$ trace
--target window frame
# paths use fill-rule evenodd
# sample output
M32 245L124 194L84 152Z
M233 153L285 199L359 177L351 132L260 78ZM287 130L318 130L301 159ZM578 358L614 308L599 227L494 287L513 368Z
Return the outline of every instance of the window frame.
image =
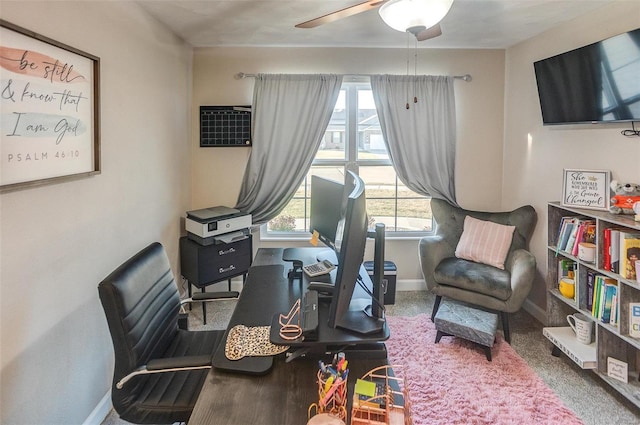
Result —
M394 167L390 159L358 159L358 101L358 91L364 88L371 91L370 79L366 77L353 77L348 81L343 81L340 91L345 90L345 104L346 116L344 141L346 145L346 157L341 159L314 159L310 170L314 167L342 167L345 173L350 170L359 174L360 167L379 166L385 166ZM268 241L286 240L301 241L310 239L311 234L303 231L277 231L269 230L266 223L260 226L260 239ZM386 238L396 240L414 240L435 233L435 224L432 218L431 230L425 231L386 231ZM377 198L373 197L370 199L395 199L395 212L394 217L397 224L398 216L397 212L398 196L398 188L401 183L394 169L395 177L395 198ZM306 201L309 197L307 177L301 184L305 185L303 197L293 198L294 199L305 200L305 218L308 214ZM415 194L416 199L423 199L421 195ZM428 202L432 198L425 197ZM355 102L356 107L350 107ZM407 197L402 199L412 199Z

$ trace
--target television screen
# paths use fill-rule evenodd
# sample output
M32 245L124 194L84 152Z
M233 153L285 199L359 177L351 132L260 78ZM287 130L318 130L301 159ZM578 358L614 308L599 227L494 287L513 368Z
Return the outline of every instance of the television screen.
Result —
M555 56L535 62L534 67L544 125L628 121L640 120L640 28L635 30Z

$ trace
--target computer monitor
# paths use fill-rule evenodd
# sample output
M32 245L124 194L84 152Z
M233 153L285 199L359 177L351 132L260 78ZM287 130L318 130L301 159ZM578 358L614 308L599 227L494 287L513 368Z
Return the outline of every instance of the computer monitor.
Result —
M384 320L366 313L365 309L375 302L372 298L352 299L355 288L358 282L363 261L368 231L368 220L366 206L365 185L361 178L349 171L345 184L345 188L352 188L349 193L343 213L338 225L335 238L335 249L338 255L337 273L329 313L328 325L333 328L338 327L364 334L368 334L381 331L384 325Z
M335 249L335 240L337 227L342 215L345 187L343 183L332 180L315 175L311 175L310 223L310 230L312 233L317 232L319 240L330 248Z

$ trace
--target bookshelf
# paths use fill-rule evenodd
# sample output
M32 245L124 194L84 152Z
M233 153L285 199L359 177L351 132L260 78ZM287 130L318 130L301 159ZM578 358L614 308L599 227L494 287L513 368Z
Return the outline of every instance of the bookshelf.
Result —
M638 407L640 407L640 338L629 337L630 323L629 304L640 302L640 284L635 280L626 279L622 275L605 269L605 248L604 237L606 229L619 229L633 233L640 233L640 222L635 222L631 215L616 215L603 211L561 206L559 202L549 202L548 207L548 239L547 253L548 272L546 281L547 297L547 325L542 333L555 345L554 353L561 351L565 353L582 368L592 370L608 384ZM583 220L594 220L596 225L595 252L595 262L587 262L556 246L563 217L576 217ZM614 308L618 310L618 323L605 323L592 315L592 310L589 306L590 295L587 282L589 275L597 274L617 283L617 294ZM594 321L595 339L590 345L578 344L567 330L566 316L576 312L582 313ZM575 278L575 294L573 298L564 297L558 290L559 262L563 259L571 260L576 263ZM610 356L628 365L628 383L608 375L607 360Z

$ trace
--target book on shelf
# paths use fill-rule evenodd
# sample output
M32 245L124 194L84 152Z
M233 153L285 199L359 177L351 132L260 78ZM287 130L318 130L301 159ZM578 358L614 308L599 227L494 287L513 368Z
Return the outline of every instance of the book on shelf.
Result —
M618 324L618 310L619 312L618 303L618 295L617 293L613 295L611 312L609 324L615 326L619 325Z
M569 254L572 254L573 250L573 245L574 247L580 228L581 224L581 220L578 218L574 218L572 228L566 243L563 248L563 252L564 251Z
M611 228L605 228L603 232L603 269L609 271L611 270L611 258L610 254L611 240Z
M581 242L591 243L595 244L596 242L596 225L595 221L591 220L589 220L586 224L583 236L583 240Z
M612 313L614 298L617 293L617 281L612 282L605 282L604 288L604 299L603 306L601 314L600 319L603 323L610 323L612 315Z
M635 260L640 259L640 233L624 232L620 230L620 237L619 241L620 245L619 262L619 273L624 279L636 280Z
M587 288L587 309L592 311L595 285L595 278L596 274L593 270L589 269L587 271L587 282L586 280Z
M561 226L556 244L556 253L560 251L564 251L566 247L567 243L572 231L574 224L575 216L569 216L567 217L562 217L561 222Z
M558 260L558 274L557 283L559 283L563 277L564 278L575 279L575 275L576 265L575 261L568 259L562 259Z
M595 239L595 221L588 219L576 219L574 225L574 230L570 236L565 249L566 252L574 256L578 256L579 244L582 242L589 242L593 243Z
M640 338L640 302L629 302L629 336L635 338Z
M542 334L548 339L580 367L583 369L595 369L597 366L596 343L587 344L579 343L571 327L545 327Z
M620 241L620 231L617 229L611 229L610 244L609 249L611 261L611 266L609 270L615 273L619 273L620 248L619 239Z
M603 316L607 307L607 301L609 302L608 306L609 310L606 314L607 319L606 322L608 323L610 317L611 299L607 300L607 296L612 297L617 291L617 283L615 279L596 273L594 277L594 284L593 297L591 311L594 318L604 321ZM609 288L609 294L607 294L607 285ZM615 290L610 287L615 287Z

